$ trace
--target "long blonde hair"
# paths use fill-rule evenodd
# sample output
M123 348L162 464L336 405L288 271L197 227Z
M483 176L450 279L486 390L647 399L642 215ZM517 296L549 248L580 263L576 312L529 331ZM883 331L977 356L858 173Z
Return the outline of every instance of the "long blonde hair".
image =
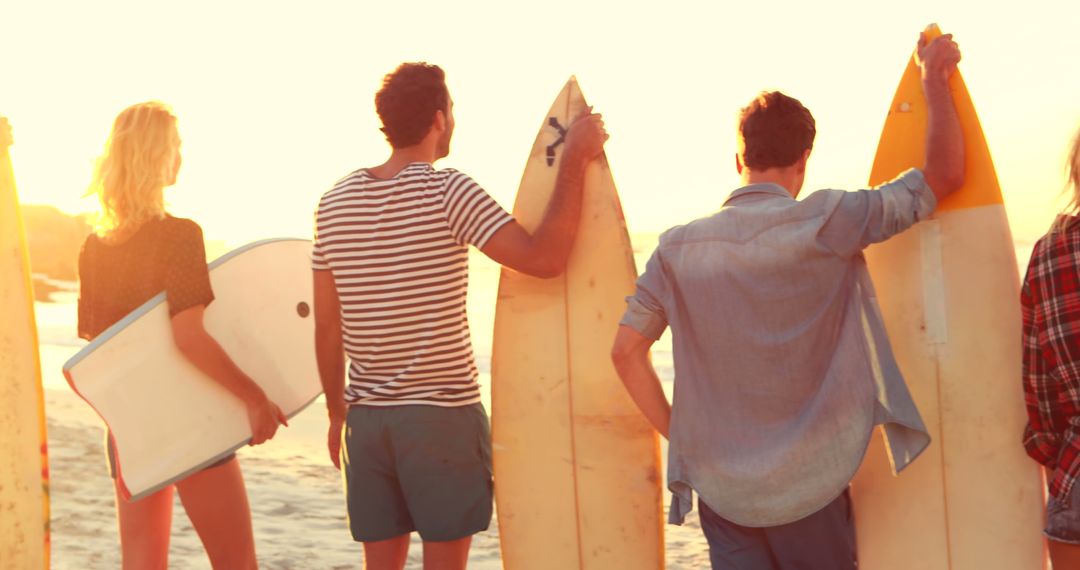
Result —
M123 110L116 118L102 155L98 160L88 194L97 194L101 204L101 212L96 225L98 234L106 237L116 234L124 234L151 220L162 218L165 214L163 189L174 182L180 143L176 118L169 107L157 100L133 105Z
M1069 200L1061 215L1057 217L1052 227L1052 231L1061 231L1071 224L1072 216L1080 215L1080 131L1078 131L1074 138L1066 165L1067 182L1066 191L1070 192Z

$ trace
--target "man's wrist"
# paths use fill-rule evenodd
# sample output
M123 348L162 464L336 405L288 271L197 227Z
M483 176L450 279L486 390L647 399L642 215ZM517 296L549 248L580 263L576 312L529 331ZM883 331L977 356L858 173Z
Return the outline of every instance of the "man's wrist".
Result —
M935 97L940 97L949 93L949 85L948 78L940 75L934 75L923 77L922 84L924 92L928 99Z
M329 418L334 421L343 421L347 412L347 406L342 399L341 401L335 402L327 401L327 409Z
M588 162L580 153L570 150L564 154L560 167L563 173L568 173L576 175L583 175Z

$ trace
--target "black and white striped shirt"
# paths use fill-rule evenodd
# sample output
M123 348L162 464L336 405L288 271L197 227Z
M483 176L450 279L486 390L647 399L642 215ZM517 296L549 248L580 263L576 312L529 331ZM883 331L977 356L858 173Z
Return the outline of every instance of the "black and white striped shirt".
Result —
M412 163L391 179L377 179L362 168L341 180L321 198L316 217L316 234L312 258L313 270L331 270L341 303L344 344L350 363L345 399L349 405L387 406L419 404L458 407L481 401L466 311L468 244L481 249L493 234L513 218L467 175L452 169L436 170L428 163Z

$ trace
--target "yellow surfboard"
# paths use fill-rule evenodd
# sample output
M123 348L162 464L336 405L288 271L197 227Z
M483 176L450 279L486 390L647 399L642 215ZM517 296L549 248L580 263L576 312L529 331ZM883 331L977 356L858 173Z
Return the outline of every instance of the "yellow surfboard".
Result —
M14 178L6 141L0 141L0 563L3 567L29 570L49 568L49 521L47 441L30 268Z
M495 490L504 567L516 570L656 570L664 567L660 461L657 435L629 397L616 374L609 355L619 321L625 309L624 297L634 292L636 276L631 246L607 159L599 159L587 169L581 224L565 275L545 280L503 269L495 318L492 376L492 417ZM586 104L576 81L571 78L546 114L525 169L513 211L517 220L531 232L539 225L554 188L565 128Z
M949 84L962 126L966 150L966 185L940 203L933 217L898 236L868 249L866 256L895 355L933 440L930 448L898 477L892 475L882 438L875 438L852 485L860 567L872 570L1034 570L1044 568L1042 479L1036 464L1026 456L1020 442L1026 418L1021 389L1021 322L1017 265L1002 196L982 128L962 78L956 73ZM871 185L883 183L909 167L923 167L927 114L918 65L911 58L887 115L870 178ZM935 24L926 30L932 38L941 35Z

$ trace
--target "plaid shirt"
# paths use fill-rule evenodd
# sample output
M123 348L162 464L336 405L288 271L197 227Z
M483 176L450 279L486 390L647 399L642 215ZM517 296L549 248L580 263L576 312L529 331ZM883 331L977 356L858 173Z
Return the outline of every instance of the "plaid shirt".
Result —
M1021 296L1023 316L1023 384L1029 421L1022 438L1027 454L1054 472L1049 491L1052 497L1065 501L1080 474L1080 223L1078 217L1059 220L1061 229L1049 232L1035 246L1023 285Z

